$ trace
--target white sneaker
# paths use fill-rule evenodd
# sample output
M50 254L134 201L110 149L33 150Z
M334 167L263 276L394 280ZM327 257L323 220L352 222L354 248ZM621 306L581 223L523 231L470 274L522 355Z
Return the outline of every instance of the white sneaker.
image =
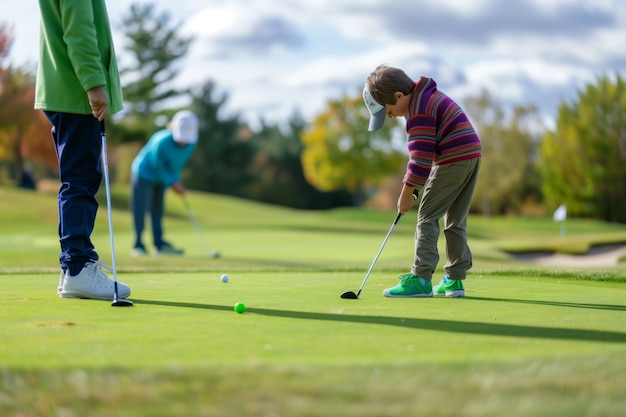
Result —
M101 262L87 262L78 275L72 277L69 273L69 269L64 273L62 273L62 280L58 293L61 298L84 298L106 300L112 300L114 296L114 281L105 274L102 269L112 272L112 269L108 267ZM129 287L119 281L117 286L118 292L118 298L127 298L131 292Z
M148 254L147 250L143 247L136 247L131 250L131 256L134 257L143 257L148 255Z

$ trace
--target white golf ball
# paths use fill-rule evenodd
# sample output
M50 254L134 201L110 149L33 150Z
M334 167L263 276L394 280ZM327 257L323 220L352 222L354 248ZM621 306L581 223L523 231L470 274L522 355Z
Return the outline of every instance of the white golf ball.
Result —
M221 277L221 281L225 283L228 282L229 278L230 277L226 274L223 274Z

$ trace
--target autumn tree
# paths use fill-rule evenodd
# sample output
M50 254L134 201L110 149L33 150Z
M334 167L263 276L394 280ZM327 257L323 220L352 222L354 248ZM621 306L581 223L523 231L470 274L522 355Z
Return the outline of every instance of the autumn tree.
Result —
M403 140L400 144L394 142L394 130L399 125L388 120L380 130L373 132L368 131L369 114L360 97L344 97L339 100L329 102L326 110L316 117L309 128L302 133L303 146L302 161L305 176L310 184L323 191L338 190L344 188L350 190L356 198L355 205L361 204L368 189L376 186L389 175L405 169L407 159Z
M12 28L8 24L2 23L0 26L0 77L4 69L4 60L8 57L13 41L12 32Z
M56 157L51 143L50 126L42 112L33 110L35 88L34 75L28 69L16 68L4 65L4 59L8 56L12 40L9 28L5 25L0 27L0 160L7 162L9 168L6 176L18 181L21 175L25 171L26 161L30 160L40 162L52 169L56 166Z
M594 84L588 84L578 95L578 99L570 104L562 103L558 110L556 129L547 133L541 147L541 169L543 181L543 190L548 207L554 209L561 204L565 204L570 215L597 218L613 222L626 222L626 142L626 82L619 74L613 78L606 76L599 77Z
M503 214L508 212L519 213L524 202L529 199L537 200L541 199L539 178L536 167L538 148L537 131L542 128L535 106L516 106L508 113L489 93L485 91L480 94L463 101L463 105L479 135L483 146L483 155L480 173L473 201L473 210L487 214Z

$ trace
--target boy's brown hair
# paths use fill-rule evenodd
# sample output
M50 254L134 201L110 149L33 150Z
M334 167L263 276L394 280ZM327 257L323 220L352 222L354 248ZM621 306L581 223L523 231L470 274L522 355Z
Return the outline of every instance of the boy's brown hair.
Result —
M403 70L383 64L377 67L369 76L366 81L366 87L375 101L382 105L396 104L397 99L393 96L397 92L401 92L406 95L411 94L414 88L415 83Z

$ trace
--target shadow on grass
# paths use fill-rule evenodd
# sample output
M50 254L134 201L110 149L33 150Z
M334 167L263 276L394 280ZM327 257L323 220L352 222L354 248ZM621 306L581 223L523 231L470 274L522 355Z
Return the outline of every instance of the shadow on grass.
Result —
M254 314L295 319L383 325L414 329L471 334L476 335L515 337L533 338L559 340L584 341L614 343L626 343L626 333L608 331L581 329L569 329L550 327L541 327L492 323L469 322L433 319L385 317L362 315L350 315L256 308L248 308L245 314ZM134 299L135 304L153 305L186 308L228 311L234 311L232 306L170 301Z
M626 305L595 304L587 303L575 303L556 301L534 300L512 299L490 298L471 296L473 297L466 297L465 300L490 301L512 303L531 304L552 306L572 308L576 308L593 309L615 311L621 311L626 312Z

